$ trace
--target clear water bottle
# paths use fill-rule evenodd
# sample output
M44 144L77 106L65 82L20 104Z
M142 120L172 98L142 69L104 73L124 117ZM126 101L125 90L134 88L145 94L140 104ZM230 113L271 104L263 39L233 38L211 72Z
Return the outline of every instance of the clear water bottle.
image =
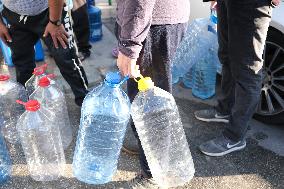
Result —
M193 178L195 170L190 150L182 124L176 102L171 94L155 86L151 79L146 77L139 80L138 83L139 93L135 98L131 106L131 114L141 142L149 166L154 179L160 186L165 188L181 186Z
M4 183L10 178L11 174L12 165L8 150L4 139L0 133L0 184L2 184Z
M16 103L16 100L19 99L23 101L27 101L28 100L28 96L26 92L24 87L20 84L11 80L9 75L5 75L3 74L1 75L0 76L0 126L3 134L6 139L9 143L16 144L19 140L16 127L17 121L22 113L24 113L24 108L20 105Z
M194 66L192 66L188 72L183 76L182 80L185 87L191 89L193 86L193 80L194 70Z
M47 74L46 72L48 64L44 64L44 65L38 67L34 69L34 71L32 77L25 83L25 87L29 96L37 89L38 85L39 79L45 76L48 76L52 85L56 85L58 87L54 80L52 79L56 76L53 74Z
M70 122L67 108L64 93L54 85L51 85L49 80L47 76L45 76L41 78L40 77L37 90L33 92L30 96L31 99L34 99L39 101L42 107L43 107L54 113L56 116L62 118L57 120L54 124L55 124L59 126L59 130L60 130L63 147L65 149L69 146L72 141L73 136L72 133L72 129L70 125Z
M200 36L205 32L202 31L207 31L208 19L196 19L188 26L187 31L182 41L177 49L174 57L172 61L172 83L174 84L178 82L180 78L184 76L196 62L200 55L199 51L202 49L202 45L199 41Z
M130 115L130 103L128 97L120 87L121 83L121 79L119 73L111 73L107 73L104 83L92 90L85 98L82 107L80 126L77 138L76 146L73 161L73 171L76 178L88 184L103 184L109 182L116 171L119 156L126 130Z
M21 101L16 101L19 103L24 105L26 110L24 114L20 118L17 124L17 129L20 137L21 143L25 156L30 174L33 179L37 181L50 181L58 179L64 172L65 164L65 159L60 133L59 128L54 123L57 118L58 121L61 117L56 116L46 109L42 107L40 107L40 103L36 100L31 100L25 103Z
M216 44L218 44L217 41L217 27L216 25L217 19L213 13L212 12L210 19L210 21L208 25L208 32L204 33L202 38L200 38L200 42L203 46L203 56L199 58L195 65L194 79L193 80L194 84L192 90L192 94L197 97L203 99L207 99L213 96L214 96L215 92L216 81L217 65L217 58L216 60L217 51Z

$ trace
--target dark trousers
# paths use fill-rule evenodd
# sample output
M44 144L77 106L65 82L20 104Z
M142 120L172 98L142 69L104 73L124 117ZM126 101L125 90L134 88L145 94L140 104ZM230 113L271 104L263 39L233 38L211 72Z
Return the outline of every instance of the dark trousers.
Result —
M68 42L69 40L68 48L64 49L60 44L58 50L54 47L52 39L50 35L44 38L43 35L44 31L49 19L48 10L47 10L40 14L35 16L29 16L20 21L20 15L13 12L4 7L2 14L8 23L8 29L10 34L12 38L12 42L8 44L11 49L12 53L12 59L16 69L16 76L18 82L24 85L27 80L32 76L33 71L36 66L34 56L34 46L39 39L41 38L45 43L52 55L63 77L67 81L71 88L75 96L75 101L81 101L85 96L88 91L87 90L88 83L85 72L77 55L70 19L67 12L63 10L62 20L65 28L69 35Z
M261 91L262 73L263 60L262 56L268 29L271 18L271 13L270 0L218 0L218 27L219 49L219 58L223 66L221 88L221 94L218 100L217 111L223 114L230 115L229 123L223 133L228 138L235 141L243 140L247 131L248 123L255 111L258 104Z
M73 11L72 9L71 14L73 22L73 28L77 41L78 48L79 52L88 53L90 53L91 46L89 42L90 34L89 21L87 9L87 4L84 4L84 5L77 9Z
M177 24L175 25L161 25L151 26L150 30L147 37L143 43L143 48L138 59L137 64L139 65L142 75L146 77L151 77L156 86L161 88L171 93L172 91L171 61L176 51L177 47L181 41L185 33L188 24ZM139 149L139 157L142 170L148 177L152 177L146 158L133 121L131 121L131 125L135 135L138 140ZM129 97L132 102L138 92L137 83L133 79L129 79L127 83L127 88Z

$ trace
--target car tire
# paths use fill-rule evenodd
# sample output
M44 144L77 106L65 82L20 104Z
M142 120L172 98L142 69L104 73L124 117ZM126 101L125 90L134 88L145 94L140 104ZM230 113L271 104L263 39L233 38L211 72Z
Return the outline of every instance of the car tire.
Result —
M273 93L270 92L270 94L272 101L273 108L277 107L279 109L272 109L275 111L264 110L266 109L261 106L265 106L265 103L266 103L266 108L269 109L267 101L264 101L268 99L265 96L267 91L265 91L265 85L270 87L273 88L273 83L274 81L279 82L281 82L280 85L284 87L284 80L282 81L275 80L273 79L275 73L272 73L271 75L272 67L275 67L275 60L271 62L272 53L272 49L270 55L268 50L265 51L264 60L265 60L264 65L264 69L265 67L264 73L269 71L270 73L268 81L267 80L265 74L264 77L263 82L262 95L255 115L254 116L255 119L268 124L277 124L284 125L284 109L279 102L279 97L283 99L282 104L284 101L284 91L278 90L280 89L275 88L272 90L277 90L278 96L278 101L277 99L273 97ZM284 48L284 34L279 31L275 29L270 27L268 31L268 33L266 43L267 48L271 46L270 50L271 49L273 48L273 45L280 46L283 50ZM276 72L277 77L284 77L284 69L280 69L280 73ZM267 69L270 63L274 66L269 66L269 69ZM284 60L282 64L278 64L283 66L284 64ZM284 52L279 52L284 55ZM282 63L282 59L279 61ZM279 85L280 84L278 82L277 85ZM280 54L281 58L282 54ZM276 67L277 68L280 66ZM272 85L271 83L272 80ZM276 105L279 104L278 106Z

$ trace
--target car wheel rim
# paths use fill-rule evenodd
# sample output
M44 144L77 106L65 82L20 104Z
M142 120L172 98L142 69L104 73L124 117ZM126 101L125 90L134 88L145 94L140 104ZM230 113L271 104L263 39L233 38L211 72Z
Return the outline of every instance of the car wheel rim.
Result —
M260 98L260 102L257 109L257 113L261 115L274 115L284 111L284 49L280 46L275 43L267 41L265 46L264 55L264 66L263 70L262 89Z

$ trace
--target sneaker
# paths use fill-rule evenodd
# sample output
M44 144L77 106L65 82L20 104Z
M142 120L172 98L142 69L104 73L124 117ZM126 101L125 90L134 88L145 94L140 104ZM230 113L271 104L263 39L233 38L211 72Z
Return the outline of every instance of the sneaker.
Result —
M245 148L246 146L246 140L235 142L231 140L226 138L225 136L221 135L221 136L209 141L204 143L199 146L199 150L203 153L209 156L217 157L218 156L223 156L232 152L241 150Z
M229 115L223 115L217 112L216 109L205 109L207 110L203 110L197 111L194 113L196 118L197 119L201 121L208 122L217 122L228 123L229 121Z
M135 177L135 178L130 181L129 181L128 185L129 189L159 189L159 186L155 183L153 179L147 178L145 178L142 174Z

